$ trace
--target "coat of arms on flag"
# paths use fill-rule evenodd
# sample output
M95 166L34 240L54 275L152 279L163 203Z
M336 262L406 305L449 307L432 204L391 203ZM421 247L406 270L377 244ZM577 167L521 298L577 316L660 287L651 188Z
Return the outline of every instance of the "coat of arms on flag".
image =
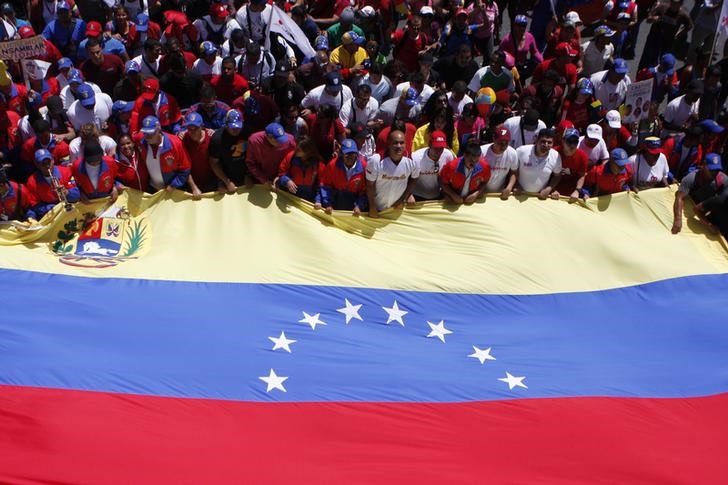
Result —
M57 239L52 243L51 250L59 256L59 261L67 265L100 268L115 266L120 262L138 258L149 245L150 237L150 228L145 218L132 218L125 207L112 207L98 217L94 217L90 214L82 220L73 219L65 224L63 230L58 232Z

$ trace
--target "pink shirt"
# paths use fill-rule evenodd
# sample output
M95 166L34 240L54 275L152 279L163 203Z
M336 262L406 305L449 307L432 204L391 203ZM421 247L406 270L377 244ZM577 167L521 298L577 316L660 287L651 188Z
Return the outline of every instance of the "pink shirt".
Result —
M518 52L516 53L515 44L511 33L506 35L501 42L500 49L508 53L516 59L517 65L523 63L528 59L529 55L539 63L543 62L543 58L537 47L534 37L530 32L526 32L522 43L518 48Z
M272 182L278 173L280 163L289 152L295 149L296 145L293 136L288 133L288 141L275 147L268 142L264 131L260 131L253 134L249 137L247 145L246 164L250 173L257 183Z
M496 20L499 12L497 3L493 2L491 5L485 4L483 8L476 8L474 3L469 8L469 24L484 24L481 28L477 29L474 36L479 39L487 38L493 35Z

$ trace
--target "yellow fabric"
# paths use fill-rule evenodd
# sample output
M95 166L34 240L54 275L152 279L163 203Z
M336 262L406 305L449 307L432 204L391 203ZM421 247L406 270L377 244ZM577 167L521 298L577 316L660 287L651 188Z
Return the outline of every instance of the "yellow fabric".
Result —
M428 131L429 123L427 123L417 129L413 138L412 149L413 152L422 148L428 147L430 139ZM459 152L459 142L457 129L454 129L452 140L448 144L452 151L456 154Z
M339 46L332 51L329 59L332 64L339 64L344 69L350 69L361 63L368 58L368 54L364 48L358 47L353 55L343 46Z
M0 230L0 267L95 277L113 277L200 281L281 283L500 294L536 294L606 289L689 275L728 272L728 253L721 237L709 234L686 207L687 220L680 235L671 235L674 187L606 196L576 204L521 196L502 201L495 194L471 206L446 206L432 201L403 211L385 210L380 219L356 218L347 212L336 212L331 216L314 210L311 204L284 193L270 192L258 187L232 195L207 194L198 202L181 192L142 196L139 192L124 191L116 205L126 206L133 217L145 217L152 237L143 255L104 269L77 268L63 263L48 249L65 222L86 212L103 210L103 201L91 206L78 205L68 214L59 205L41 221L42 229L29 231L2 224Z

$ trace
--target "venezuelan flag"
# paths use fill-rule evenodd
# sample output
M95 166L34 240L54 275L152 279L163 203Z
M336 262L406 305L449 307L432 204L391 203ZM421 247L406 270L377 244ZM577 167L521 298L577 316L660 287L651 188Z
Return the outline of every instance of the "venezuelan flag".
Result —
M375 220L316 212L305 202L259 189L192 202L180 193L146 196L126 191L113 207L79 205L69 214L56 207L37 230L0 226L0 483L363 483L726 483L728 479L728 253L721 238L703 233L697 220L689 219L681 235L671 235L673 188L596 198L584 204L530 198L490 199L465 208L429 203Z

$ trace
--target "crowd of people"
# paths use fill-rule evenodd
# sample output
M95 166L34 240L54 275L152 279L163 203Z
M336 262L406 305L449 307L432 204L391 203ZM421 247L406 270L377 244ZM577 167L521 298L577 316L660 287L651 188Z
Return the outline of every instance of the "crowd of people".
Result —
M702 0L688 13L680 0L617 0L606 2L603 20L587 27L565 1L421 0L116 0L35 0L1 4L0 43L42 36L45 48L34 74L22 73L21 62L0 61L0 217L4 219L39 219L59 202L67 206L106 197L114 200L125 186L144 191L187 190L195 197L210 191L229 193L258 184L304 198L322 211L344 210L376 217L380 211L431 199L466 205L491 192L505 199L518 192L574 201L624 191L637 191L678 183L673 233L682 230L684 197L693 198L699 218L728 235L728 185L722 157L726 146L724 103L728 94L728 69L721 47L716 63L713 42L721 2ZM650 27L634 81L653 79L652 92L636 106L625 106L638 32L644 22ZM274 12L291 18L285 30L270 28Z

